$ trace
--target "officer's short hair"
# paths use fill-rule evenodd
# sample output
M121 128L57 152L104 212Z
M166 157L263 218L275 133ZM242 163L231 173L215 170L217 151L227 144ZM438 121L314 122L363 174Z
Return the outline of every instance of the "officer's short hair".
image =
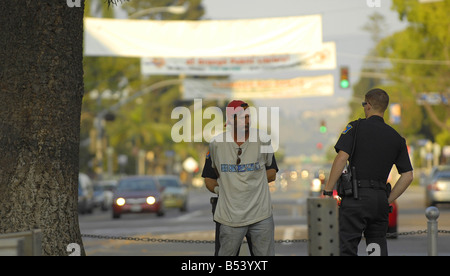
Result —
M367 92L365 96L366 101L370 103L373 108L378 111L384 112L387 108L389 104L389 97L387 93L382 89L378 88L374 88Z

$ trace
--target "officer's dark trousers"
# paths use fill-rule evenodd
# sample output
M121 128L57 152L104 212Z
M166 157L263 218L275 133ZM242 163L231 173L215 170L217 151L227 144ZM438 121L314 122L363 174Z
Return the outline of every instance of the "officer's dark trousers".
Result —
M352 197L346 197L342 200L340 210L339 208L340 252L340 256L356 256L358 252L358 248L363 232L365 237L368 248L373 248L376 250L375 255L387 256L387 248L386 235L388 227L389 206L385 190L369 188L359 188L359 198L357 201Z

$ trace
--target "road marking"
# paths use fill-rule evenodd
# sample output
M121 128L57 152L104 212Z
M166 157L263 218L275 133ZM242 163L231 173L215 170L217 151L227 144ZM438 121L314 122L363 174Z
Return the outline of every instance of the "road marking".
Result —
M195 211L191 213L185 214L187 215L180 216L175 219L177 221L186 221L197 216L201 215L203 212L202 210L198 210L196 211ZM211 217L212 219L212 214Z

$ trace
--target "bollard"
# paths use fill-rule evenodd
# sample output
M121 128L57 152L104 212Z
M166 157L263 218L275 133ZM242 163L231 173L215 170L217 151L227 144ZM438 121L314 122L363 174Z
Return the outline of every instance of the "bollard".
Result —
M309 256L339 256L339 238L338 215L337 201L332 198L308 198L307 202L308 222L308 252Z
M437 220L440 214L438 208L431 206L426 209L425 214L428 220L427 225L428 250L428 255L431 256L437 256L437 246L438 228L438 224Z

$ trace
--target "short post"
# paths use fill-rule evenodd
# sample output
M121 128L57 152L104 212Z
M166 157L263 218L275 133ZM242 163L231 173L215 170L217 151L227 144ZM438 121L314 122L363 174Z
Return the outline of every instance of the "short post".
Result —
M426 209L425 214L428 220L427 225L428 250L428 255L431 256L437 256L437 246L438 228L438 224L437 220L440 214L438 208L431 206Z
M339 238L338 215L337 201L332 198L308 198L307 202L308 222L308 254L311 256L339 256Z

